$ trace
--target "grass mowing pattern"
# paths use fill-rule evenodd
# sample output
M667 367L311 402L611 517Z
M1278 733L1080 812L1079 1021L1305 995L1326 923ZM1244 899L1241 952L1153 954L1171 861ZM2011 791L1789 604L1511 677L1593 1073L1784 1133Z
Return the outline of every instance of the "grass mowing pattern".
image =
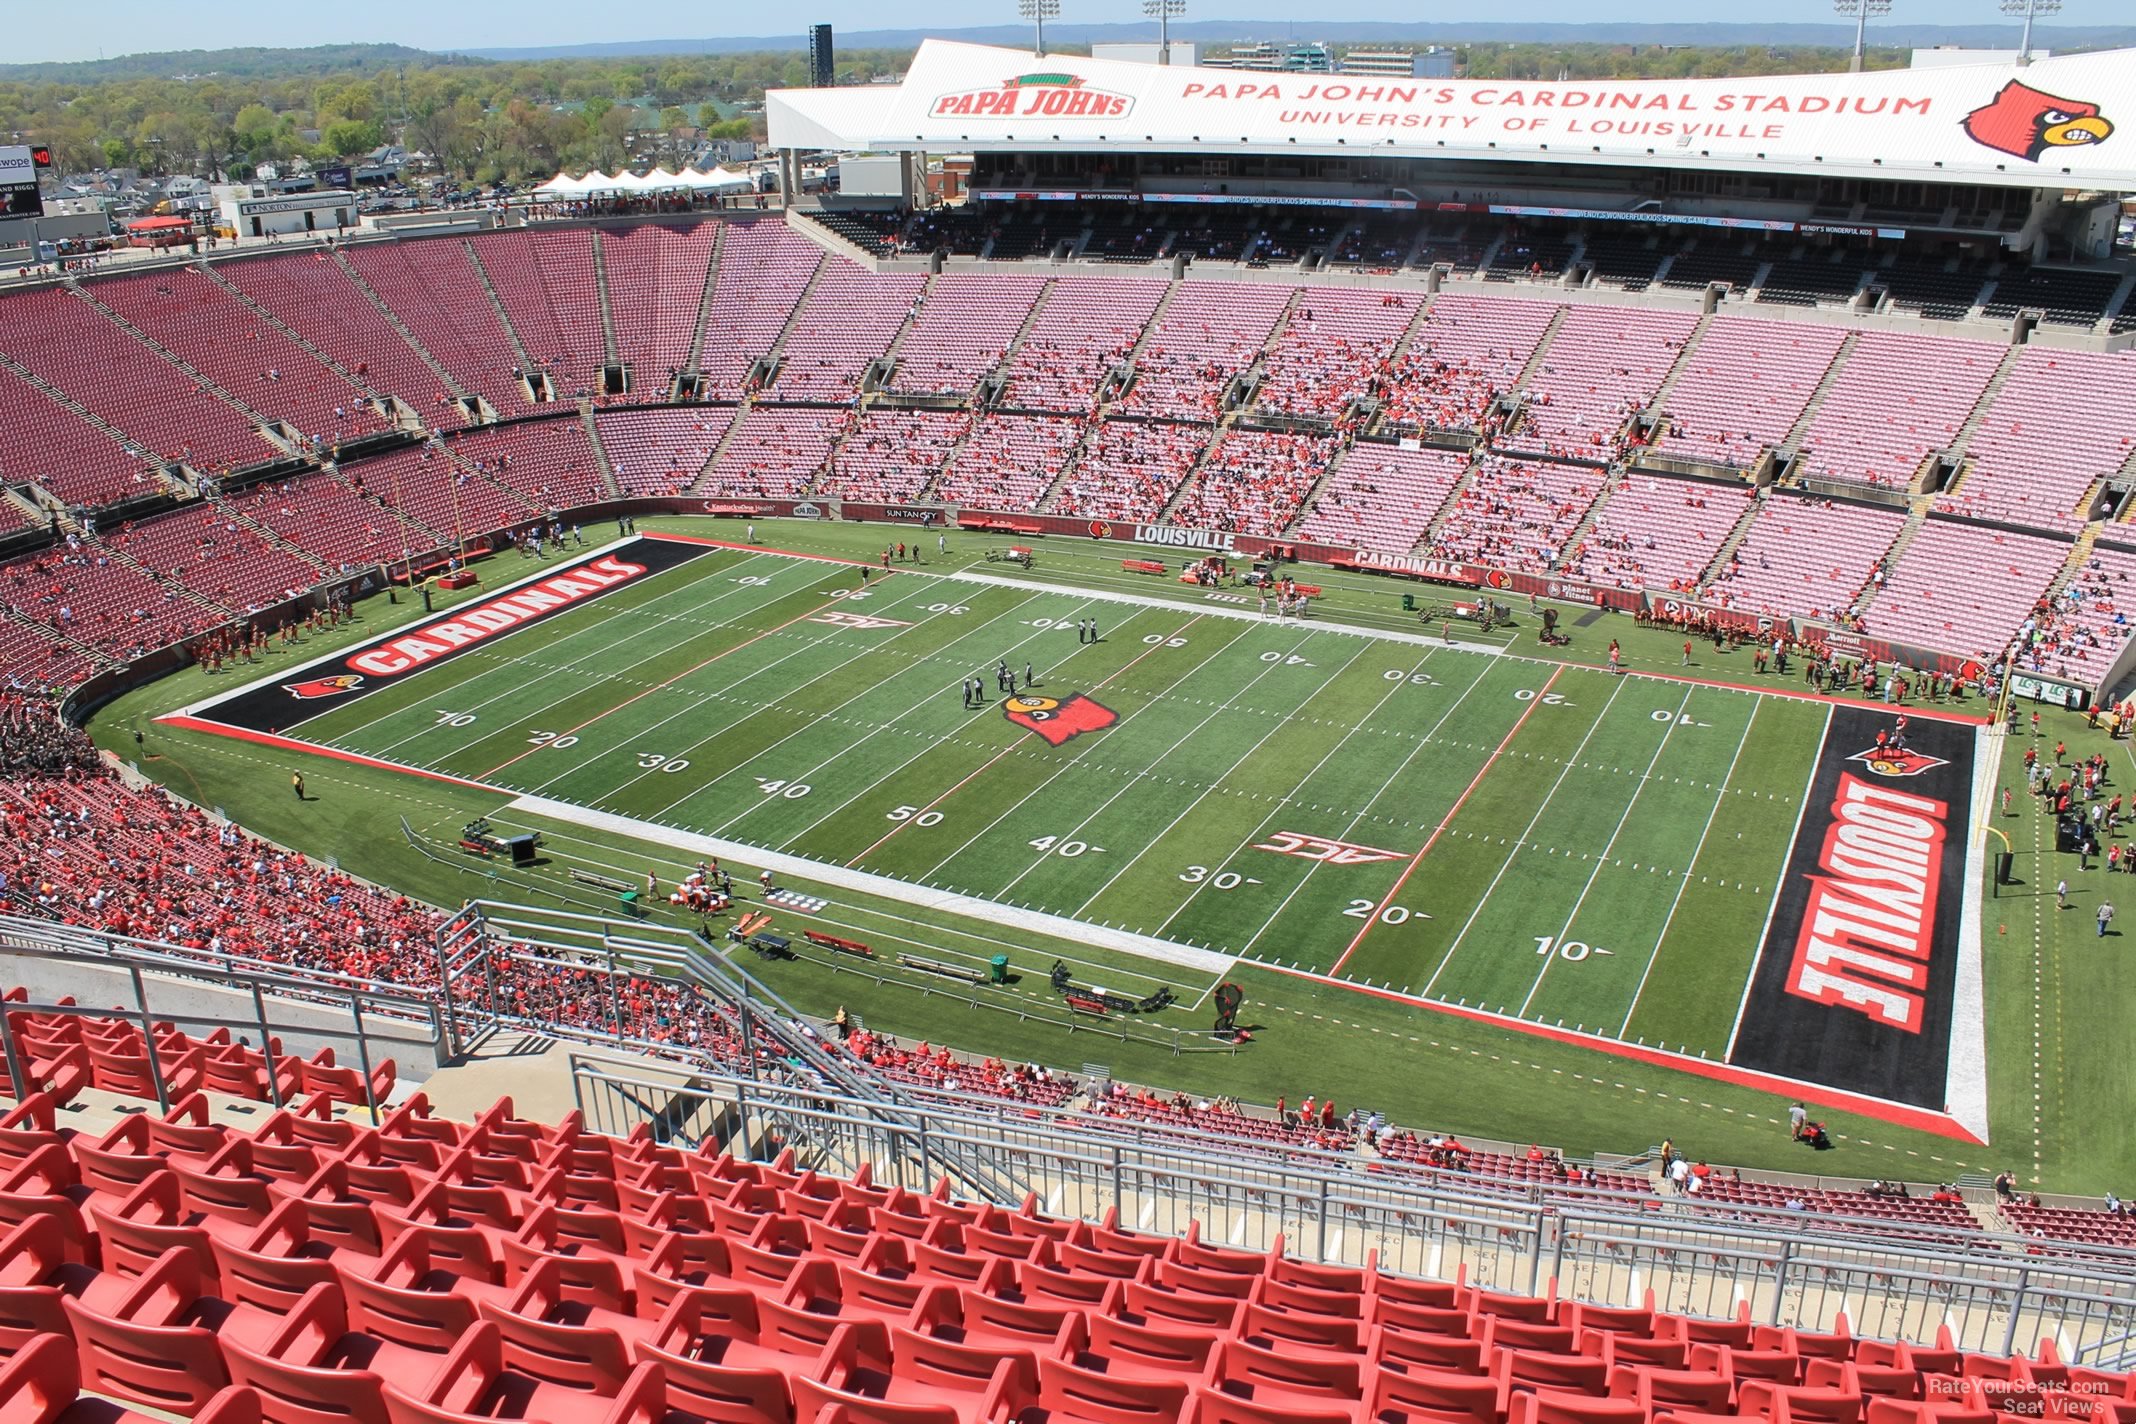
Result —
M1557 1025L1721 1057L1786 848L1823 713L1813 705L1360 635L1353 631L897 571L862 586L854 569L771 554L725 550L483 647L307 723L307 740L896 878ZM1113 711L1114 725L1056 746L1003 718L993 670L1004 660L1048 695L1082 693ZM1341 861L1285 852L1331 842L1364 848ZM986 707L966 709L960 685L977 675L990 689ZM1099 620L1098 642L1073 636L1084 618Z

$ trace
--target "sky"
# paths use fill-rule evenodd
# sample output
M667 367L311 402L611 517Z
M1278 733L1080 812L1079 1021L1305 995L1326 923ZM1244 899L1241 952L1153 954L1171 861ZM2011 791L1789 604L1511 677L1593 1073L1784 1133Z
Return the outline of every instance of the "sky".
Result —
M767 24L754 7L626 7L620 28L611 9L577 0L369 0L359 5L293 4L278 0L106 0L80 11L63 4L16 4L0 34L0 62L82 60L127 53L256 45L275 47L350 42L394 42L426 49L564 45L627 40L767 34L782 30L798 48L804 23L829 22L842 29L966 26L1014 21L1014 0L930 0L924 5L887 10L876 0L812 0L782 11L792 25ZM1707 0L1501 0L1481 11L1435 6L1435 18L1551 22L1750 20L1747 14L1720 12ZM1893 0L1893 20L1916 23L2001 23L1998 0ZM1291 21L1301 18L1297 0L1193 0L1189 18ZM1343 0L1304 8L1320 19L1413 20L1421 17L1413 0ZM1112 23L1141 20L1140 0L1062 0L1063 23ZM2063 0L2059 24L2129 24L2130 0ZM1754 18L1774 23L1837 21L1830 0L1765 0Z

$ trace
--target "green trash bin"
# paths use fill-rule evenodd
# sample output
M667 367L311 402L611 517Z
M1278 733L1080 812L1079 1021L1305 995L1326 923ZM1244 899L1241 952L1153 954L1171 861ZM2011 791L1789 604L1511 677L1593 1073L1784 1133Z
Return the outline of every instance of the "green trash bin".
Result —
M619 897L619 902L626 913L636 917L642 917L642 912L640 904L640 892L635 889L623 892Z
M995 985L1005 985L1008 981L1009 960L1007 954L996 954L989 960L990 980Z
M1417 609L1415 594L1405 592L1402 596L1402 609L1406 612L1413 612Z

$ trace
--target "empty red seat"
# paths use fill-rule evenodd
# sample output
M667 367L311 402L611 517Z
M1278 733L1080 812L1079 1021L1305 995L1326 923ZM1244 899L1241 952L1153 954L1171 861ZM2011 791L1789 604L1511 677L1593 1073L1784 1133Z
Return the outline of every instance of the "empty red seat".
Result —
M36 1337L14 1352L0 1368L0 1416L13 1424L160 1424L161 1416L138 1413L103 1399L79 1396L81 1378L72 1343L63 1335L46 1334ZM193 1424L261 1424L258 1400L250 1390L233 1387L219 1391L192 1413Z

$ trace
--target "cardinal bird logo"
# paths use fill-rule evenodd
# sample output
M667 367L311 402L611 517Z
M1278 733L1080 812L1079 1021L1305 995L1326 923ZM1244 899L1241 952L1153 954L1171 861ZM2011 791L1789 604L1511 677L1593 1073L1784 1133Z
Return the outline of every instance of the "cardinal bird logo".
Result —
M361 675L345 674L285 685L283 689L299 700L311 700L333 696L351 691L361 686L364 680Z
M1093 521L1088 524L1088 532L1093 539L1109 539L1113 537L1113 528L1111 524L1101 521Z
M1059 699L1025 694L1008 698L1003 705L1005 719L1037 734L1056 747L1084 733L1098 731L1111 726L1118 720L1116 712L1077 692Z
M2097 104L2060 98L2014 80L2006 84L1991 103L1970 112L1962 122L1967 134L1979 144L2035 163L2051 149L2089 146L2103 142L2114 133L2114 123L2102 115Z
M1909 749L1885 746L1870 749L1852 756L1849 760L1864 763L1872 772L1885 777L1912 777L1946 764L1945 759L1934 757Z

